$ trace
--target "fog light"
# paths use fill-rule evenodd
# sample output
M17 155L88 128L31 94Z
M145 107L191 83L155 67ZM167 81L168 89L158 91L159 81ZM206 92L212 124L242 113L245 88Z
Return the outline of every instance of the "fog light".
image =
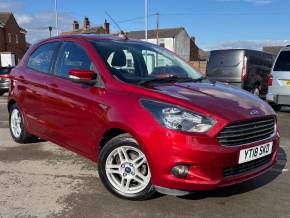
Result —
M171 171L174 176L178 178L185 178L187 175L189 170L189 166L187 165L175 165L177 166L173 167Z

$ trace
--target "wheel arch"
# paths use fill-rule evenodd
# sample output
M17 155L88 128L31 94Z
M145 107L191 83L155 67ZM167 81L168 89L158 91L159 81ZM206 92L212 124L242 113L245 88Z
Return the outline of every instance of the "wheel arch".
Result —
M97 145L97 156L96 158L98 159L101 149L104 147L106 143L115 137L122 134L126 134L126 133L133 137L137 142L140 147L145 154L147 154L146 148L143 145L143 143L141 139L137 133L134 130L127 126L119 123L115 123L111 125L107 128L106 129L100 136L100 139Z

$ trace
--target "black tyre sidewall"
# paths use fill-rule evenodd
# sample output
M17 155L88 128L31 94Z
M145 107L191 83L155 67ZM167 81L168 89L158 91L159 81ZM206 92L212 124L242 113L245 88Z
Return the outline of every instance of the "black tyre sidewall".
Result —
M153 195L155 191L151 183L151 181L144 190L138 193L134 194L123 195L123 194L114 187L111 184L107 177L105 169L106 160L110 153L115 149L121 146L131 146L140 149L140 148L135 140L128 134L123 134L121 135L116 137L109 141L104 147L101 151L99 157L98 169L100 178L105 187L112 193L117 196L124 199L131 200L145 200L149 198Z

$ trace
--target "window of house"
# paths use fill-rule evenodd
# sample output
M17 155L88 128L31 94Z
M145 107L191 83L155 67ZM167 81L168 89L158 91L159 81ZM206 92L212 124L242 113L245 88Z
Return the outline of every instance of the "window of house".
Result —
M18 37L17 33L15 37L16 37L16 44L20 43L19 42Z
M53 43L48 43L41 46L36 49L29 58L27 66L30 68L40 72L47 73L49 73L49 71L53 55L58 45L59 44L55 42Z
M73 42L65 42L61 50L58 58L56 59L58 60L56 64L55 70L55 74L61 77L67 78L70 70L73 69L90 70L95 72L97 71L93 63L84 50L81 46Z
M12 42L12 38L11 33L8 33L8 42L11 43Z
M160 43L160 45L159 43L160 47L165 48L165 43Z

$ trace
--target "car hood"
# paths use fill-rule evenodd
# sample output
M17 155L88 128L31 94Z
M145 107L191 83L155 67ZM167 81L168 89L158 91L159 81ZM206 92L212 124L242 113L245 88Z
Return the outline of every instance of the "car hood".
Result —
M202 110L210 114L214 114L223 118L229 121L233 121L245 119L250 119L256 117L271 115L275 114L271 107L266 103L257 97L241 89L231 86L227 85L217 82L213 83L201 82L191 82L187 83L178 83L167 85L155 85L150 87L158 92L189 102L193 106Z

